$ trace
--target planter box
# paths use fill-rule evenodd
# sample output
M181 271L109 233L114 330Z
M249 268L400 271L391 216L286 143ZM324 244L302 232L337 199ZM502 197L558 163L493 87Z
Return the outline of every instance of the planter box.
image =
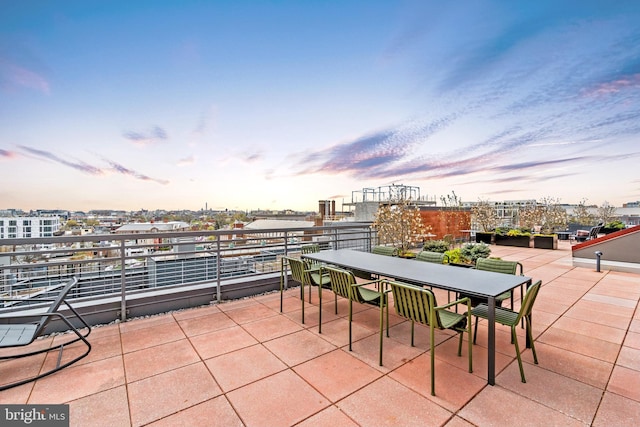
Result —
M476 243L482 243L491 244L492 242L493 237L493 233L487 232L476 232L475 239L476 239Z
M557 234L552 236L533 236L534 244L534 248L547 249L557 249L558 239Z
M600 233L607 234L613 233L619 231L623 229L619 228L609 228L603 227L600 231Z
M495 244L498 245L507 246L526 247L530 247L530 236L506 236L495 234Z

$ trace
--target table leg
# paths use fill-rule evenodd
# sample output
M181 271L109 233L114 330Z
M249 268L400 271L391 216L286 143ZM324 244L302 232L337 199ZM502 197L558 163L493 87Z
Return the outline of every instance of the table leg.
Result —
M495 297L489 297L488 300L488 381L489 385L495 385Z

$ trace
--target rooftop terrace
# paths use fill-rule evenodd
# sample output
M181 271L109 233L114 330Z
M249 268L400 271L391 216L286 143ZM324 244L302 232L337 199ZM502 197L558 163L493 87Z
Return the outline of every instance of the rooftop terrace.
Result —
M525 275L544 281L533 312L533 330L540 365L534 365L530 349L524 352L526 384L522 384L508 328L497 326L496 386L486 383L486 326L481 322L473 355L474 373L466 372L466 354L457 358L457 341L453 333L436 331L436 397L430 395L428 330L416 325L416 347L410 347L409 323L391 314L391 338L385 338L384 367L378 366L378 310L355 304L353 352L348 351L347 301L340 301L338 317L333 312L332 296L328 291L323 304L323 334L317 334L317 295L305 311L305 325L300 322L299 288L286 291L284 313L280 313L278 292L95 328L89 338L94 348L86 359L51 376L1 393L2 404L69 404L71 426L184 426L196 425L229 426L389 426L430 425L465 426L515 425L612 426L637 425L640 415L640 275L572 266L569 242L561 242L558 251L492 246L492 256L523 262ZM0 363L1 383L9 382L55 362L52 354L46 357ZM524 330L519 330L522 343Z

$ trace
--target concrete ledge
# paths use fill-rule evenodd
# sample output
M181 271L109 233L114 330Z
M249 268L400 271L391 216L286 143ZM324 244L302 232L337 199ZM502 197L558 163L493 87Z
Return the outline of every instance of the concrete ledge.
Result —
M601 270L605 270L625 272L640 274L640 264L638 263L621 262L613 261L601 260L600 266ZM589 268L595 271L596 269L596 260L588 258L579 258L573 257L573 266L578 267Z

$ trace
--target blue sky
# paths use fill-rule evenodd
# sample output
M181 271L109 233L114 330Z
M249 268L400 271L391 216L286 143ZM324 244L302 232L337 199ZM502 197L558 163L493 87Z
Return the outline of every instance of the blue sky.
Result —
M353 190L397 184L420 186L422 195L436 199L453 191L465 201L554 197L565 203L620 204L640 199L640 7L639 1L320 1L0 1L0 209L198 209L203 208L316 210L318 200L350 201Z

